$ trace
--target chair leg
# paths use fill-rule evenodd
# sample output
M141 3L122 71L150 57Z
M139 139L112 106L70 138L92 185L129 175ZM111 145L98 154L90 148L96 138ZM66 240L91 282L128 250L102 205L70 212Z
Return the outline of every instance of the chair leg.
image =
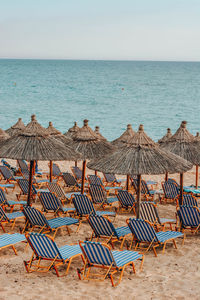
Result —
M16 255L17 255L17 251L15 247L12 245L12 248L15 254Z
M163 246L162 254L163 253L164 254L166 246L166 241Z
M175 249L177 249L176 241L174 239L172 240L174 245Z

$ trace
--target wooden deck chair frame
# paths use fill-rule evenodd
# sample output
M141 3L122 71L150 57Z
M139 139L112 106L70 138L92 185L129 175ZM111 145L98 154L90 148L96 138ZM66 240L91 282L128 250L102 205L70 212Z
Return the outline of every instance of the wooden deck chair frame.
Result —
M177 228L179 228L179 232L180 231L184 233L186 233L186 231L190 231L192 234L196 234L200 228L200 223L197 227L193 227L189 226L191 227L188 226L188 228L184 228L182 225L182 223L180 219L180 216L179 219L179 227L177 223ZM192 207L198 210L197 211L199 212L200 215L200 211L198 207Z

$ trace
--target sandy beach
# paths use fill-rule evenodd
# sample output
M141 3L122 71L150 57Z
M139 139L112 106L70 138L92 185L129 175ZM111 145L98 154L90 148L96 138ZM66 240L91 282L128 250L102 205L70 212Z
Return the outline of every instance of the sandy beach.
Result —
M199 284L200 276L200 252L199 254L200 242L199 235L194 236L188 233L184 245L182 245L182 239L177 242L178 249L176 250L170 243L167 247L164 255L159 248L158 253L157 259L151 251L145 255L145 259L142 272L139 269L139 263L136 263L136 274L133 273L131 268L126 268L121 284L113 289L109 279L102 282L86 281L79 281L76 270L82 266L82 262L80 258L74 260L66 277L58 278L53 270L44 274L40 274L35 272L30 274L26 273L23 262L31 257L32 252L29 247L25 252L25 246L22 242L16 246L19 256L15 256L11 248L0 252L0 299L56 299L82 299L86 298L91 299L174 299L199 299L200 288ZM57 235L55 240L58 246L74 243L80 240L83 240L91 235L91 228L87 223L83 223L80 228L79 233L75 233L76 228L72 228L72 233L70 237L65 229L60 230ZM160 217L166 217L175 218L176 206L171 204L158 204L158 209ZM118 214L114 222L115 226L124 226L127 218L131 216L130 214ZM187 185L194 183L195 175L194 167L191 171L186 173L184 177L184 184ZM70 170L72 163L62 162L58 162L62 171ZM144 176L145 179L150 179L155 180L159 183L158 188L160 188L160 183L164 178L164 176ZM39 168L48 172L48 163L44 162L39 162ZM13 192L9 191L7 198L15 200L17 189ZM13 232L18 232L19 228L23 226L23 222L18 222ZM180 175L176 174L172 177L178 180ZM34 207L40 207L37 201ZM117 243L115 249L120 249ZM87 170L91 175L93 171Z

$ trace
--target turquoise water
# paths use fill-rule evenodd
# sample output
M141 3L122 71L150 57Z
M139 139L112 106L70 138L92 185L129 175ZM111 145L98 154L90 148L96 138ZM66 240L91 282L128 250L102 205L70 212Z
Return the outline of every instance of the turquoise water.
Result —
M188 120L188 129L194 134L200 130L200 63L196 62L153 62L131 61L95 61L51 60L0 60L0 127L6 129L16 122L18 117L22 117L25 123L29 122L31 113L36 113L38 121L47 128L49 120L53 122L54 126L63 132L73 125L74 120L78 121L78 125L82 127L82 120L86 118L90 120L90 126L100 125L100 132L110 140L116 138L125 130L128 123L132 124L135 131L142 122L146 131L152 138L156 140L164 135L168 126L174 132L183 120Z

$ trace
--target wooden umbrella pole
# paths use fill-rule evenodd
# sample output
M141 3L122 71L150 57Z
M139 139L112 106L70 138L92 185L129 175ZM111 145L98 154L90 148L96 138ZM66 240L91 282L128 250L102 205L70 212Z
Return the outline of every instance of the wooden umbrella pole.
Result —
M33 173L34 165L34 161L32 161L34 160L30 161L30 168L29 181L28 196L27 201L27 205L30 206L31 202L32 187L33 181Z
M168 172L166 172L165 175L165 181L168 181Z
M95 169L95 176L98 176L98 173Z
M195 186L196 184L196 189L198 189L199 173L198 175L198 165L196 165L196 179Z
M141 175L138 175L137 178L137 185L138 183L137 190L137 201L136 214L136 218L139 219L140 217L140 210L141 194Z
M33 177L35 174L36 161L34 159L33 164Z
M126 186L126 190L129 191L129 187L130 175L127 175Z
M77 167L77 161L75 161L75 167Z
M85 178L86 168L86 160L83 161L82 175L82 179L81 190L81 194L84 194Z
M183 203L183 173L180 173L180 195L179 204L182 205Z
M53 170L53 163L54 162L50 161L50 182L52 182Z

